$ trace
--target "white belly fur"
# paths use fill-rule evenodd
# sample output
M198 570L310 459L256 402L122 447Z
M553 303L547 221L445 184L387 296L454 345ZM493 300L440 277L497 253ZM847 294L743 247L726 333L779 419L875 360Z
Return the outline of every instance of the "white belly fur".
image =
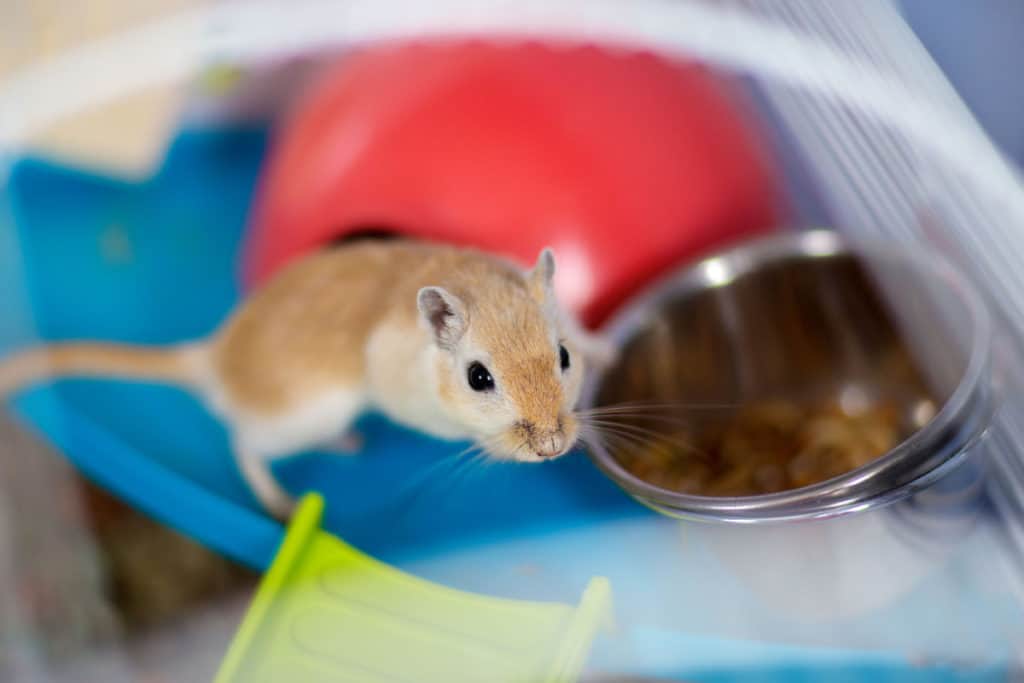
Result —
M271 458L290 454L322 445L334 439L350 427L351 423L365 406L365 396L359 390L336 389L312 398L301 406L274 417L239 415L235 418L235 432L239 447L245 452L264 458Z

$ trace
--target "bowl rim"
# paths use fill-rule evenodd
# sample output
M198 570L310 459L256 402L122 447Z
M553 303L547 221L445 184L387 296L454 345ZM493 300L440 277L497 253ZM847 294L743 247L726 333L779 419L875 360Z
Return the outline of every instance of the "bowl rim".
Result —
M953 465L987 431L993 412L989 366L992 340L992 318L979 292L951 263L928 247L906 245L889 240L855 238L827 228L785 230L750 240L703 257L661 277L625 302L600 330L620 350L654 310L669 299L725 285L768 264L791 258L826 259L850 253L877 262L907 266L932 275L955 294L970 318L972 334L968 361L955 389L928 423L885 453L865 465L815 484L773 493L734 497L713 497L676 492L650 484L629 472L599 443L585 445L589 457L612 480L640 502L669 516L746 523L829 517L874 507L898 500L931 483ZM589 370L580 401L581 409L592 408L601 384L601 372ZM882 484L880 480L898 464L912 464L916 456L920 466L911 471L919 473L903 482ZM964 427L949 434L959 419ZM731 275L723 281L722 272Z

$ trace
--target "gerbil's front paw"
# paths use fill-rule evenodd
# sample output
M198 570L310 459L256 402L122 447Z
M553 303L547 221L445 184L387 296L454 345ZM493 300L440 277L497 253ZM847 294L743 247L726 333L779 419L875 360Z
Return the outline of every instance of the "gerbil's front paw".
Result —
M365 443L364 437L356 431L348 431L329 442L323 445L325 451L338 455L351 456L359 454L362 450Z
M297 501L289 495L283 495L262 501L268 512L280 522L288 522L297 506Z

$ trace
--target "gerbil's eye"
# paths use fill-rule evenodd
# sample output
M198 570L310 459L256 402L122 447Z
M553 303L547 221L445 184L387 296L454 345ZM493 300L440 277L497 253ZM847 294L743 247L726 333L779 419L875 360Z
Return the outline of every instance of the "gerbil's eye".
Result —
M563 345L559 345L560 364L562 371L567 370L570 366L570 358L569 354L567 350Z
M492 390L495 385L493 378L487 368L478 362L474 362L469 366L467 375L468 383L473 390L479 392Z

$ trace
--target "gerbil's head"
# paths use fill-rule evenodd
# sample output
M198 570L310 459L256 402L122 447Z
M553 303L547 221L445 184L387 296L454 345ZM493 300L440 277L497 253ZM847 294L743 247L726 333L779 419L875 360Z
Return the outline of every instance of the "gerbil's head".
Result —
M438 393L450 415L469 432L488 453L497 458L535 462L560 456L570 450L577 438L579 427L573 412L580 393L584 371L583 356L568 336L571 329L556 303L552 283L556 263L550 249L544 249L531 272L525 274L502 265L460 272L450 287L425 287L417 293L421 321L428 329L438 350L435 356Z

